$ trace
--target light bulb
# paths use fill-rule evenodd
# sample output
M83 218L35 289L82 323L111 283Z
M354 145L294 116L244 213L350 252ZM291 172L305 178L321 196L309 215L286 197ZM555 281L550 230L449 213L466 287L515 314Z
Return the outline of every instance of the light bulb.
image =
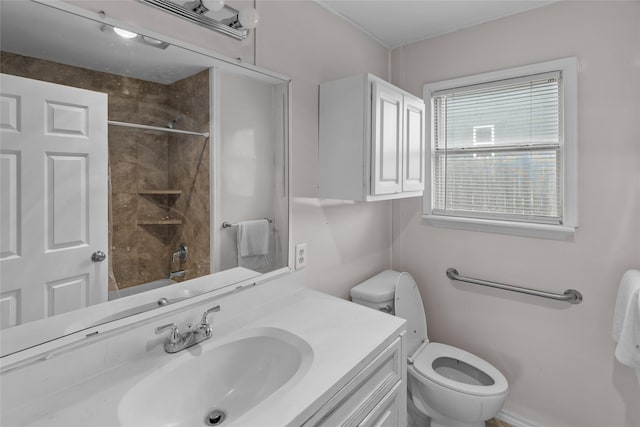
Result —
M225 5L225 1L223 0L202 0L202 2L207 9L212 12L216 12L222 9Z
M113 31L118 35L126 39L130 39L134 38L138 36L138 34L133 32L116 27L113 27Z
M259 14L255 8L245 8L240 11L238 15L238 19L242 27L249 29L253 29L257 26L259 19Z

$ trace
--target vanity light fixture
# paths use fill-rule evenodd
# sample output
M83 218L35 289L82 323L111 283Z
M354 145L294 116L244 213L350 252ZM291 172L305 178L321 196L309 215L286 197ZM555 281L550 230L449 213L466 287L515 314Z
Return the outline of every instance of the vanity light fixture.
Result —
M126 39L130 39L134 38L138 36L138 34L127 30L122 29L118 27L113 27L113 31L118 35Z
M201 15L210 12L217 12L223 9L225 5L224 0L194 0L184 4L184 7L192 11Z
M128 41L136 42L142 44L161 49L166 49L169 45L169 43L146 36L117 27L105 24L100 25L100 30L107 35L113 36L113 34L119 35L119 37Z
M170 0L137 0L140 2L157 8L209 29L216 31L240 40L247 38L250 29L254 29L257 25L259 20L259 15L255 8L244 8L239 11L225 4L223 0L193 0L182 3Z

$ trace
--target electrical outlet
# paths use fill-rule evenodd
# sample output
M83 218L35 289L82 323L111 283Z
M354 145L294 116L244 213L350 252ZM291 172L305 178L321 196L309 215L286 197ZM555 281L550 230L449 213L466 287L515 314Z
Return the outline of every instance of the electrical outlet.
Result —
M295 268L296 270L304 268L307 264L307 243L300 243L295 246Z

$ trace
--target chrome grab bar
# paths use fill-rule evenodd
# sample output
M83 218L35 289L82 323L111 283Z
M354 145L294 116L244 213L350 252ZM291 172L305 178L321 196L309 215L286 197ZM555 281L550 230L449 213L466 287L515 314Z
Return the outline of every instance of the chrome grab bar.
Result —
M559 294L537 290L494 282L460 276L455 268L449 268L446 272L447 277L452 280L496 288L504 290L522 293L550 299L568 302L572 304L578 304L582 302L583 298L582 294L578 290L570 289L565 290L563 294Z

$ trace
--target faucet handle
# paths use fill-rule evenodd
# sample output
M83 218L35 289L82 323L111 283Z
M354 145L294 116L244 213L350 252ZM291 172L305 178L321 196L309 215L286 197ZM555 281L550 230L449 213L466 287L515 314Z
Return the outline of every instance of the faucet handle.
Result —
M173 344L179 342L180 338L180 334L177 326L174 322L169 324L163 325L156 328L155 331L156 334L160 334L167 330L170 330L169 338L169 342Z
M197 327L199 332L208 338L212 335L212 326L208 323L207 319L210 314L214 312L220 312L220 305L218 305L213 307L206 310L203 314L200 323Z
M219 312L221 308L220 305L216 305L216 306L210 308L205 311L202 316L200 324L208 324L207 319L210 314L214 312Z

